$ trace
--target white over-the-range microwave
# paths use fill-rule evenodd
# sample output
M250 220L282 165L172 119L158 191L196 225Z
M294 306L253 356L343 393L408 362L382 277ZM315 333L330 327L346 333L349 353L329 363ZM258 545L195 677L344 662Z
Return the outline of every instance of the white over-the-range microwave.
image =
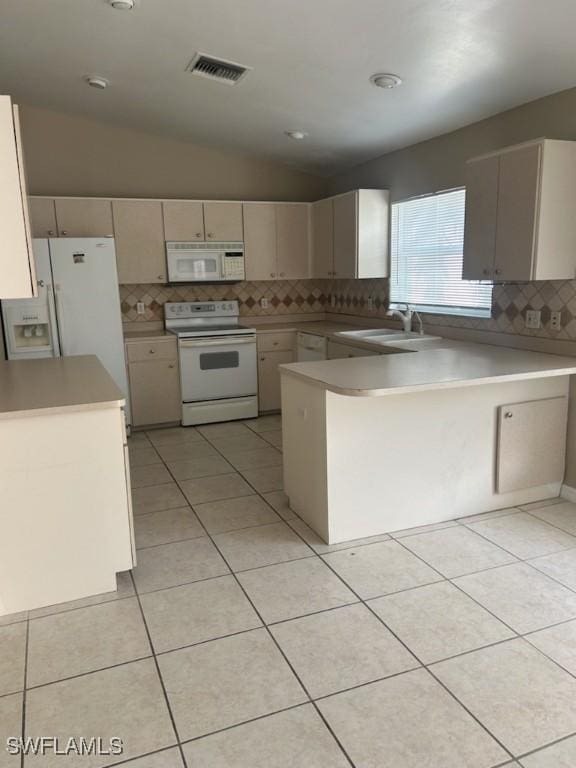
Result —
M244 242L166 242L168 282L173 283L185 283L202 282L206 283L227 282L237 282L245 280L244 249Z

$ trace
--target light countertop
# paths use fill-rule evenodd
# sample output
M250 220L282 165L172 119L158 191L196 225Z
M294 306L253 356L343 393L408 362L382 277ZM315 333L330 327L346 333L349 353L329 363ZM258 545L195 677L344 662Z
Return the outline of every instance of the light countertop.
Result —
M112 405L123 406L126 398L96 356L89 355L31 360L0 361L0 419L34 414L41 410L59 411L72 409L79 410L90 409Z
M281 375L294 376L336 393L353 396L382 396L445 388L454 388L507 381L576 374L576 358L567 357L483 344L457 342L450 340L438 340L434 345L424 346L415 353L350 358L335 360L289 364L280 366ZM413 342L408 348L416 349Z
M151 341L165 339L172 339L176 341L176 337L173 333L166 331L162 328L158 329L148 329L140 331L128 331L124 332L124 340L128 342L133 341Z

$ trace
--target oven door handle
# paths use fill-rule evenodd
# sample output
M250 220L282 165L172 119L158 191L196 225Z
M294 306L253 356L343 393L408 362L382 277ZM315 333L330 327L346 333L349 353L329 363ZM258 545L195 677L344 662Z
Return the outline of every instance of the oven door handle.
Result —
M193 340L179 340L179 344L180 348L210 347L221 346L235 346L245 344L255 344L256 340L255 337L249 337L245 338L241 337L228 337L224 339L217 337L211 339Z

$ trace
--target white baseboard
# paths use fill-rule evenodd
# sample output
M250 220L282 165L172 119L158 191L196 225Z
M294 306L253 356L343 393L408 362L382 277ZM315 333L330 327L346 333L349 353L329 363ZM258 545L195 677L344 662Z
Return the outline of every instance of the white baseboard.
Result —
M571 502L576 503L576 488L563 484L561 488L560 496L565 499Z

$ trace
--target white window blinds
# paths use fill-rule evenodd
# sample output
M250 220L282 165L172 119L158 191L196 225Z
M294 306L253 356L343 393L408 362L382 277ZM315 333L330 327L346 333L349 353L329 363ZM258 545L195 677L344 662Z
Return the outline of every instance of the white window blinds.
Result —
M492 283L462 280L465 192L464 188L394 203L392 207L390 303L392 307L408 304L422 312L487 317L491 315Z

